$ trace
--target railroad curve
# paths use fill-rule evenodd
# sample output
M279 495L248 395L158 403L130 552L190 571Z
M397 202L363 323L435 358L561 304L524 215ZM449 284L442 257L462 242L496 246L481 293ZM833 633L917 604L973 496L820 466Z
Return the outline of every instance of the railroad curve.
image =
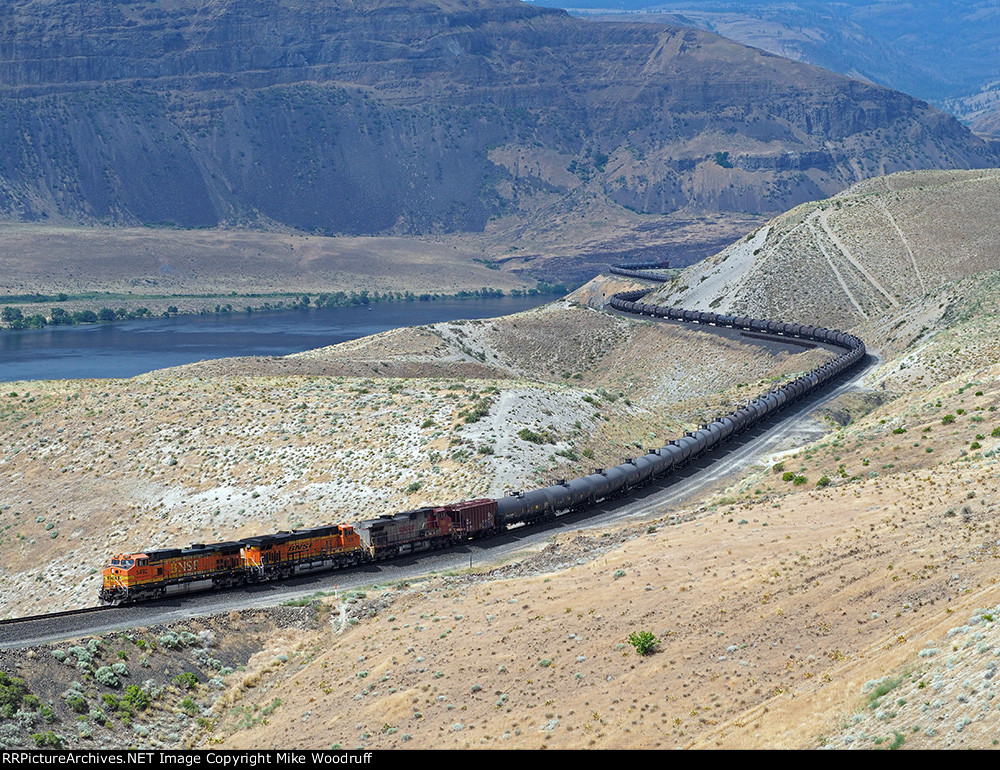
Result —
M552 518L558 513L590 508L609 498L631 493L635 489L665 477L694 458L703 455L822 387L838 376L861 363L867 354L866 346L860 338L840 331L812 326L653 305L639 301L649 290L641 289L614 294L607 304L626 313L736 329L751 333L801 339L842 348L845 352L814 370L763 395L750 400L746 404L686 435L644 455L608 469L597 469L590 475L527 492L519 492L497 500L497 517L504 529L513 524L528 524ZM663 277L618 267L612 272L660 281Z
M712 450L817 390L864 359L867 351L864 344L858 337L827 328L653 305L641 302L648 288L614 294L607 304L623 313L736 329L755 334L801 339L842 348L844 353L806 374L754 399L692 432L644 455L607 469L597 469L590 475L494 500L470 501L427 511L446 511L453 519L441 532L430 533L437 539L430 547L438 548L457 543L466 537L481 537L501 532L512 526L550 520L565 512L593 509L606 500L623 496L668 476L694 459ZM448 530L460 521L463 506L487 504L494 506L495 517L483 518L475 530ZM415 541L410 541L397 551L394 546L373 558L378 559L416 552ZM612 272L657 281L665 280L662 276L617 266ZM307 564L294 564L289 567L334 568L327 555ZM376 522L380 524L397 517L384 515ZM306 533L277 533L293 537L304 537ZM246 543L217 544L244 547ZM276 536L250 539L263 541ZM373 522L357 522L358 527ZM404 519L408 513L396 514Z

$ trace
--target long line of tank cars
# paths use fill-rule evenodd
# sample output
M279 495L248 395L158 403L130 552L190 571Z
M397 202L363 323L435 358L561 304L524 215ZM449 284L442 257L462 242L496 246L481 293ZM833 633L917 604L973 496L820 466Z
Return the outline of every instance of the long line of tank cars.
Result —
M512 526L549 520L559 513L587 509L659 479L809 393L860 362L866 354L864 343L853 335L825 328L651 305L638 301L646 292L641 290L614 295L609 304L624 312L825 343L845 349L844 353L805 375L755 399L695 431L612 468L598 469L588 476L496 499L481 499L434 507L426 507L358 522L277 533L228 542L147 551L114 557L104 572L99 598L104 604L122 604L158 598L173 590L230 586L281 579L300 572L347 567L450 546L468 540L494 535Z

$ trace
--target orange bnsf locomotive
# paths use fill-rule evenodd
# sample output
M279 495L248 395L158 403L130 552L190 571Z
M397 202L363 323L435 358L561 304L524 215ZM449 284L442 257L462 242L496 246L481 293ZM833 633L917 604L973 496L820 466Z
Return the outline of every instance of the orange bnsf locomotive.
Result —
M211 544L194 544L188 549L158 549L130 555L121 554L112 558L110 566L104 570L102 588L98 595L102 602L115 604L163 597L169 588L187 588L210 581L213 587L226 587L241 584L245 578L241 542L226 542Z
M332 525L252 537L238 541L210 544L194 544L188 549L155 549L141 553L116 555L104 572L99 598L103 604L124 604L160 598L173 591L221 588L287 578L296 573L341 568L426 550L447 547L460 541L493 534L496 528L496 500L481 499L384 516L352 525Z
M327 568L342 568L368 561L368 555L353 527L344 525L332 525L250 538L242 541L241 557L246 574L246 582L259 582L289 577L296 572Z

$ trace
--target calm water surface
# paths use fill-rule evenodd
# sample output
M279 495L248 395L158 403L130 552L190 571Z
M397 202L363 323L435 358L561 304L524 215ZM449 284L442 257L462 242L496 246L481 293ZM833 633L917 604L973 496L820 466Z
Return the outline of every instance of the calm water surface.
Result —
M366 306L219 315L191 315L91 325L46 327L38 330L0 331L0 381L129 377L162 368L216 358L239 356L280 356L329 345L396 328L451 320L493 317L518 312L553 300L546 296L382 303Z

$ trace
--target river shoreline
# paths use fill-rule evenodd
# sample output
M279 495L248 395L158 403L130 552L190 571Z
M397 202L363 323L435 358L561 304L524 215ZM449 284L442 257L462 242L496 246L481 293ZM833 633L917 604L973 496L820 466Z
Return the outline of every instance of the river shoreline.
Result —
M298 292L247 294L164 295L134 295L110 293L90 293L74 295L20 295L0 297L0 332L39 329L49 326L67 326L87 324L106 324L128 320L185 315L222 315L340 307L351 307L406 302L434 302L444 300L478 300L503 297L562 296L569 291L565 285L540 282L535 288L504 290L490 287L454 292L426 292L418 294L403 292L334 291L314 294Z
M535 292L526 296L469 296L395 302L384 302L331 307L316 307L313 301L258 311L221 310L217 312L168 313L106 322L52 325L0 332L0 381L131 377L161 369L211 359L252 356L279 357L352 340L401 327L432 324L465 318L487 318L520 312L552 300L552 295Z

